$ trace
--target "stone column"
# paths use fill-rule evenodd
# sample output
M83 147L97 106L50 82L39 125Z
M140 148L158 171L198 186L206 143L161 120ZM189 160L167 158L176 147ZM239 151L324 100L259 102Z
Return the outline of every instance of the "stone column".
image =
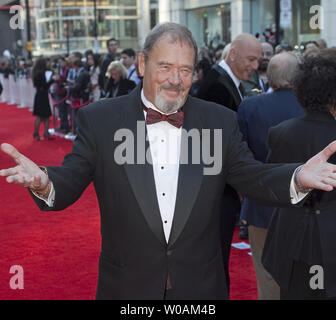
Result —
M321 4L323 15L323 23L321 33L321 37L327 41L328 47L336 46L336 31L335 33L336 27L336 1L334 0L321 0Z
M231 3L231 37L232 41L238 34L245 32L250 32L251 30L251 1L249 0L233 0Z
M141 48L143 45L145 39L150 30L150 0L138 0L137 4L138 10L138 18L139 16L138 23L138 35L139 47Z

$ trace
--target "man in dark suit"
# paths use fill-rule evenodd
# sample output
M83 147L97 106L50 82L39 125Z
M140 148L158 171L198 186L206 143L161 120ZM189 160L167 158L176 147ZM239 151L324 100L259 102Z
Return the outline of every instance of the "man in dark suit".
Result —
M171 23L156 26L147 36L143 51L139 56L140 72L143 76L143 87L137 87L130 95L99 101L79 110L79 131L71 153L66 156L61 166L41 168L22 155L11 145L2 143L1 148L17 162L16 167L0 171L9 183L16 183L29 188L41 210L62 210L76 201L88 185L93 181L101 212L101 235L102 241L97 292L97 299L228 299L228 294L220 241L219 216L226 211L221 205L222 194L227 181L243 194L267 205L290 205L290 195L300 189L317 187L328 189L336 187L336 180L331 178L328 185L321 185L321 180L331 176L336 167L329 168L321 158L328 158L336 149L336 142L314 157L298 173L297 164L285 165L262 164L254 159L246 144L242 142L235 114L226 108L187 96L192 83L193 69L197 60L197 47L189 30L184 26ZM201 145L191 143L185 133L204 139ZM170 162L160 159L167 149ZM294 174L300 186L290 182ZM211 167L208 153L215 156ZM170 136L175 141L168 144ZM215 167L220 170L208 172Z
M244 96L244 92L242 82L248 80L257 69L259 60L262 54L262 47L258 39L250 34L245 33L236 37L230 45L230 49L225 58L219 64L214 66L208 73L200 87L198 97L205 100L215 102L233 110L236 111ZM227 214L222 216L222 222L221 220L224 265L229 266L230 247L226 244L231 243L236 222L239 216L241 202L238 193L229 185L227 185L223 197L223 206L225 206ZM227 280L229 283L229 269L226 270ZM242 231L244 231L244 226L242 226Z
M230 49L225 59L222 60L219 64L214 66L207 75L199 91L198 97L205 100L215 102L233 110L236 111L244 96L244 92L241 83L243 81L247 81L258 68L259 63L262 53L262 48L260 42L252 35L245 33L236 37L230 46Z
M270 80L270 84L274 92L253 97L244 100L238 108L238 121L243 137L256 159L262 162L266 162L266 158L268 153L267 142L268 131L270 127L274 126L287 119L301 116L304 112L302 108L299 104L292 90L292 82L298 68L299 62L295 55L291 53L282 53L272 58L267 69L267 76ZM248 225L248 232L257 280L258 286L258 298L261 300L274 300L280 298L280 291L278 286L261 264L261 257L269 223L271 219L273 208L261 206L246 198L242 202L241 219L247 221Z
M272 217L265 242L262 260L266 269L280 285L280 298L300 300L305 299L336 299L336 259L335 254L336 250L335 233L336 218L335 214L336 190L328 192L313 189L302 206L286 208L277 208ZM298 100L306 111L304 116L287 120L270 129L268 141L270 152L267 160L272 163L295 162L306 161L318 150L326 146L336 138L336 49L325 49L305 59L299 70L294 82L294 88ZM336 156L334 155L327 161L331 164L336 164Z

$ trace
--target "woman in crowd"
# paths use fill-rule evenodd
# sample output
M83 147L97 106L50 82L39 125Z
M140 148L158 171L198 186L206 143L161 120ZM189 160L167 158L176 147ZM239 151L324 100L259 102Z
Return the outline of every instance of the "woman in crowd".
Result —
M51 77L47 82L46 76L47 66L47 62L44 58L40 58L36 60L33 70L33 84L36 89L36 93L34 98L33 115L36 116L35 124L35 128L33 136L36 140L41 140L39 133L40 123L43 122L44 124L44 137L48 139L52 139L48 132L49 126L49 119L51 115L51 111L49 101L48 91L51 83Z
M99 55L91 53L89 53L87 57L87 63L89 67L90 79L90 84L91 88L90 93L90 100L91 102L95 102L99 100L100 96L100 88L98 82L100 72L99 61Z
M110 98L124 95L128 94L131 90L135 88L136 84L132 81L127 79L127 70L121 62L117 61L112 61L108 67L106 74L108 80L106 84L105 90L106 94L105 97Z
M302 205L276 209L272 218L265 243L263 254L263 263L265 267L280 286L280 299L336 299L336 242L334 238L336 222L335 208L336 202L336 190L329 192L314 190L300 190L304 193L309 192ZM325 49L306 58L303 62L294 81L294 87L299 103L304 107L306 114L301 118L295 118L284 122L270 129L269 136L269 162L286 163L303 163L334 140L336 135L336 49ZM330 163L336 164L336 157L332 156L329 160Z

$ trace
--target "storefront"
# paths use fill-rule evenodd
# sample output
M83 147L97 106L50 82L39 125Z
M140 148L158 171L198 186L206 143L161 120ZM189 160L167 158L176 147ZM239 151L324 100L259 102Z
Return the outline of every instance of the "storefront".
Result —
M188 28L192 31L196 41L199 47L206 46L214 48L219 44L226 44L231 42L231 3L226 3L213 6L200 8L189 10L187 10L187 24Z
M95 49L94 0L35 0L37 8L35 12L36 20L36 38L35 55L42 54L48 55L76 51L84 51L88 48ZM105 43L108 38L115 38L120 39L120 47L124 48L127 47L138 48L138 27L137 0L96 0L98 48L99 51L105 51L106 47Z
M279 37L280 43L285 43L294 46L303 42L315 40L321 37L321 29L311 27L310 22L313 16L311 12L312 6L321 6L321 0L280 0L279 13L280 18L279 21L280 28ZM263 34L266 30L266 34L275 33L276 29L276 0L251 0L251 34Z

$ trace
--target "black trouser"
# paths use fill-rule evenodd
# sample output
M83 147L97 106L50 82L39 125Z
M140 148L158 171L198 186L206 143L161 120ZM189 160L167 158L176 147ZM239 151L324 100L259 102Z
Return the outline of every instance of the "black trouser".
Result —
M68 132L70 131L70 128L68 118L69 106L65 101L58 106L60 121L61 123L60 128L65 131Z

